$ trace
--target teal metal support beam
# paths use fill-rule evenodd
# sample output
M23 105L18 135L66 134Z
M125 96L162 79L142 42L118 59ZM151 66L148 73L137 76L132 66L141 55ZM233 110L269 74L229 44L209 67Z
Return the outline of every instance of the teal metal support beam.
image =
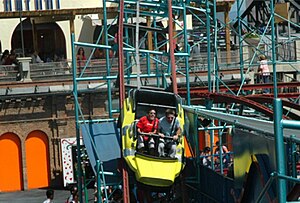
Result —
M113 80L117 79L117 78L116 74L115 76L107 76L91 77L77 78L76 80L77 82L82 81L90 81L107 80ZM151 74L142 74L141 73L140 78L156 78L157 76L157 75L153 73ZM123 77L126 79L135 78L138 76L136 75L129 75L131 76L127 76ZM167 75L169 74L164 74Z
M77 83L76 79L77 75L77 65L75 51L75 46L74 42L75 40L75 36L73 32L71 35L72 52L73 76L73 94L75 102L75 119L76 137L77 145L76 143L77 149L77 182L79 194L79 198L80 202L83 202L82 191L82 174L81 159L80 140L80 126L78 121L79 117L79 109L80 107L77 100L78 100Z
M100 169L100 160L97 160L96 164L97 180L97 203L101 203L102 202L101 189L101 184Z
M131 76L130 75L132 71L131 56L132 55L128 52L125 53L126 63L125 61L126 66L125 70L123 71L125 71L127 76ZM124 31L125 33L125 43L128 44L129 44L129 31L128 27L125 27ZM125 13L124 14L125 23L128 23L128 15L129 14ZM130 84L130 80L128 79L126 80L127 84Z
M290 120L282 120L281 123L283 127L283 128L296 129L300 129L300 121Z
M198 128L199 131L205 130L203 131L208 130L221 130L231 128L234 126L228 125L226 126L214 126L212 127Z
M297 146L295 142L291 142L291 152L292 168L292 176L295 178L297 178L297 170L296 165L298 161L297 158ZM296 135L292 135L291 138L292 138L291 141L295 136Z
M260 193L256 201L254 202L259 203L260 203L263 197L267 191L270 187L272 183L274 180L275 179L279 179L286 180L296 183L300 183L300 179L299 179L292 177L284 175L279 174L275 172L274 172L270 174L270 178L269 179L265 185L263 189ZM285 200L284 202L286 202Z
M104 35L105 42L104 42L107 47L108 45L108 37L107 20L107 13L106 4L106 0L103 0L103 17L105 34ZM110 76L111 69L109 57L109 50L106 50L105 53L106 64L107 76ZM109 82L108 81L107 86L108 92L107 90L108 101L111 101L112 99L111 83ZM109 118L112 118L112 106L111 102L108 102L108 112Z
M195 140L196 144L195 149L196 153L195 151L196 159L196 169L197 167L196 173L197 183L197 187L200 189L199 187L201 187L200 181L201 183L200 174L200 167L199 167L201 163L200 162L200 151L198 150L199 146L199 137L197 129L196 131ZM198 125L198 116L197 114L193 114L194 123L197 125Z
M218 29L217 12L217 5L216 0L214 0L213 5L213 10L214 28L214 45L215 49L214 56L214 67L215 85L215 91L218 92L219 92L219 73L218 56L218 48L217 50L218 44Z
M273 75L273 83L274 89L273 87L274 95L275 100L278 96L277 83L277 77L276 72L277 74L276 65L276 46L275 41L276 43L275 34L275 17L274 12L275 14L274 4L275 4L274 0L271 0L270 2L271 20L271 32L272 50L272 57Z
M239 50L240 66L240 70L241 80L243 80L244 76L244 67L243 50L243 42L242 31L241 14L240 12L242 3L240 3L240 0L237 0L236 2L237 6L237 10L238 24L239 43Z
M210 29L210 24L211 26L210 19L210 6L209 8L210 3L209 0L206 0L206 28L207 44L207 57L208 75L208 91L211 92L212 92L211 77L211 51Z
M106 199L105 203L106 202L108 202L108 195L106 187L105 173L104 172L103 163L104 162L100 161L100 169L102 177L103 187L105 188L104 191L104 195Z
M95 44L80 42L74 42L74 45L79 46L81 46L93 48L107 49L111 49L113 48L109 45L105 45Z
M74 44L78 46L82 46L94 48L109 49L109 50L112 49L112 46L108 45L99 45L88 43L78 42L74 42ZM140 53L146 53L160 55L165 55L165 52L160 51L156 51L140 49ZM125 47L124 46L123 51L134 52L135 52L135 48L131 48ZM183 53L176 53L173 55L180 56L186 56L189 54Z
M158 56L156 55L154 55L154 59L153 59L155 63L155 74L158 75L159 75ZM158 39L157 41L158 36L157 32L154 32L154 48L155 50L158 49ZM155 29L157 26L156 17L153 17L153 25ZM156 84L157 88L158 87L160 86L160 82L159 77L157 77Z
M283 179L294 182L299 184L300 183L300 179L294 178L289 176L278 174L274 174L276 175L278 175L276 176L280 179Z
M223 170L224 166L223 165L223 143L222 136L219 130L218 132L219 146L216 147L219 147L219 154L218 154L220 162L220 171L223 176L224 171L223 173ZM220 124L220 121L217 122Z
M265 185L263 189L260 193L256 201L254 202L256 203L260 203L267 190L269 189L274 179L274 175L272 172L271 176Z
M282 115L282 101L279 99L274 99L273 103L274 109L274 127L275 141L276 161L276 169L278 174L282 175L286 175L286 169L285 150L283 134ZM278 203L282 203L286 202L286 180L284 179L278 179L277 182L277 193Z
M184 33L184 52L189 53L189 49L188 40L187 35L188 37L187 28L187 21L186 14L187 16L186 9L186 4L184 4L183 7L184 7L183 12L183 19L184 27L183 25ZM185 61L186 79L186 87L187 87L186 91L187 95L187 105L190 105L190 84L189 67L189 56L187 56L185 57Z
M150 58L151 60L150 55L149 53L146 53L146 58L147 64L146 62L147 66L147 74L151 74L151 62Z

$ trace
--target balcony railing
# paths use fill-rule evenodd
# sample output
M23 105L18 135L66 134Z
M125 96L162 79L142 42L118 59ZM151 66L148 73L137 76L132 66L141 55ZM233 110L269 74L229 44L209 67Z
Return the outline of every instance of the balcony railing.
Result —
M66 80L64 79L72 80L72 64L70 59L65 61L58 62L40 63L30 64L30 77L32 81L37 81ZM81 75L83 77L104 77L108 75L113 76L117 76L118 72L118 60L115 58L110 58L110 63L109 74L107 71L105 59L97 59L91 60L84 71L84 67L77 67L77 76ZM238 50L232 50L229 54L224 51L218 51L218 63L219 70L231 70L240 69L240 58ZM194 72L203 71L207 71L207 53L198 52L200 53L191 53L189 60L189 66L188 70ZM168 57L160 57L158 60L163 62L165 65L160 64L157 66L158 70L157 71L153 60L151 65L148 65L146 57L141 57L140 65L142 74L152 73L153 74L157 74L166 73L167 69ZM19 71L19 67L12 65L0 65L0 82L13 82L17 80L16 77ZM244 62L244 68L250 67L252 69L258 66L257 60L251 61L251 56L245 52L243 56ZM184 58L176 57L176 68L181 74L186 72L185 62ZM132 66L125 69L131 73L135 73L135 64L131 64ZM211 63L212 69L215 64L214 61L214 51L211 54ZM228 63L228 56L230 56L230 63ZM85 62L83 62L81 66L84 66Z

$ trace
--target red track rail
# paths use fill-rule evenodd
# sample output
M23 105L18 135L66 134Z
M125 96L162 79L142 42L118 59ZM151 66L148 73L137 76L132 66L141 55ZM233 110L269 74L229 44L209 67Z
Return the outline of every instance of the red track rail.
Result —
M269 89L273 89L273 84L271 83L267 84L245 84L242 86L242 90L246 91L251 90L255 90L267 88ZM300 82L281 82L277 84L278 89L279 88L293 88L300 87ZM240 87L239 85L230 85L226 87L224 86L220 86L219 89L220 92L225 92L230 90L233 91L238 91ZM208 92L208 88L205 86L201 87L193 87L191 90L191 94L194 93L206 93ZM187 92L185 88L182 88L178 90L178 92L179 94Z
M247 98L254 101L262 103L272 103L273 101L273 97L267 97L259 95L249 95L245 97ZM286 100L284 100L282 101L283 105L284 106L297 110L299 110L300 112L300 105L296 104Z
M267 97L259 95L247 95L246 98L256 102L262 103L266 103L271 104L273 103L273 97ZM286 100L282 100L282 103L284 107L287 107L296 110L300 111L300 105L296 104ZM292 112L289 112L288 116L296 120L300 120L300 116ZM287 110L283 109L285 115L288 111Z
M118 30L118 53L119 83L119 99L120 101L119 104L121 110L123 107L123 103L125 100L125 95L124 76L124 63L123 56L124 58L123 49L123 29L124 9L124 0L120 0L119 5L120 5L119 10L120 8L118 23L119 23ZM129 203L130 201L129 182L128 173L128 169L126 166L124 159L121 161L123 162L122 166L123 186L123 199L124 203Z
M259 103L246 98L223 93L197 93L193 91L190 95L192 99L193 98L207 98L211 99L214 103L237 103L245 105L250 107L262 113L271 118L273 118L273 110ZM290 119L289 117L285 116L282 117L285 119ZM185 96L186 93L182 93L181 96Z
M249 95L245 97L230 95L232 94L218 93L208 93L208 87L193 87L190 91L190 96L194 102L198 99L208 98L213 100L213 102L218 103L226 102L227 103L236 103L243 104L252 108L262 113L263 113L273 119L273 110L261 104L262 103L267 103L272 104L274 95L272 94ZM273 83L267 84L244 84L241 89L245 91L253 90L264 89L264 88L273 89ZM278 83L277 88L295 88L300 87L300 82L291 82L285 83L281 82L283 83ZM219 89L221 92L226 92L230 90L233 91L238 91L240 87L239 85L230 85L226 87L221 85ZM299 98L300 94L299 92L294 92L292 93L279 93L278 96L280 98ZM300 106L289 101L283 100L283 106L284 106L300 111ZM283 118L288 119L294 119L299 120L300 118L296 113L289 112L289 116L283 116ZM178 91L178 95L186 96L186 89L181 87ZM288 111L284 109L285 113Z

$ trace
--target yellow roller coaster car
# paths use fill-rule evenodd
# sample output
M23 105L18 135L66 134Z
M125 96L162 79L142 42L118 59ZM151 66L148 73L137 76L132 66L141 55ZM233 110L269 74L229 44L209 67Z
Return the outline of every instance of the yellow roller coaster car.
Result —
M171 186L184 168L184 142L183 133L177 143L176 154L176 158L151 156L146 154L140 153L136 151L137 137L136 124L138 119L146 114L150 108L155 108L158 118L164 116L165 110L168 109L173 109L176 111L177 117L180 123L181 129L184 129L184 112L181 105L181 99L178 95L168 92L142 89L140 90L135 90L130 92L128 97L124 102L124 107L122 110L122 149L124 158L131 169L135 174L137 181L150 186L166 187Z

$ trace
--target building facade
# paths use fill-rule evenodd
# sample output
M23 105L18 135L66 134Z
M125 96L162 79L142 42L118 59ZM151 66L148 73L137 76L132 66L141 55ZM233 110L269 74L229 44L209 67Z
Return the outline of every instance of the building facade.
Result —
M63 186L63 165L61 143L61 139L75 137L75 130L74 101L71 96L71 92L67 92L55 94L45 94L41 95L26 93L26 89L32 89L32 85L22 87L20 94L1 98L0 121L0 161L1 165L0 174L0 191L14 191L53 186L59 187ZM0 36L0 49L1 53L6 49L13 50L20 56L30 56L34 51L38 51L40 56L45 62L54 61L56 57L72 60L71 32L75 34L75 40L88 43L93 43L94 32L99 22L99 14L101 13L102 1L96 0L83 1L75 0L25 0L4 0L0 5L0 25L2 29ZM80 97L86 117L99 116L106 117L104 101L106 97L100 94L87 94Z
M41 58L45 61L50 61L54 59L54 54L55 54L66 59L71 59L71 33L74 32L76 41L91 43L93 43L93 39L94 31L97 25L101 24L99 18L100 14L99 10L102 6L102 1L98 0L81 1L75 0L66 0L62 1L58 0L48 0L44 1L40 0L28 0L24 1L20 0L5 0L0 6L0 26L6 29L1 32L0 39L2 52L6 49L10 50L13 49L17 51L20 55L24 46L25 55L32 54L36 49L39 51ZM78 10L72 14L71 10ZM36 15L35 13L40 13L40 15Z
M0 191L11 191L24 190L51 186L54 187L63 187L64 183L63 176L63 165L61 140L65 138L76 138L75 126L74 105L74 100L70 93L46 95L29 95L21 97L8 98L1 102L0 117L0 161L1 165L0 174ZM83 113L86 118L104 118L108 116L106 112L106 94L98 91L97 93L82 94L79 99ZM76 173L72 177L76 179ZM77 157L69 157L75 159ZM76 145L76 143L71 144Z

